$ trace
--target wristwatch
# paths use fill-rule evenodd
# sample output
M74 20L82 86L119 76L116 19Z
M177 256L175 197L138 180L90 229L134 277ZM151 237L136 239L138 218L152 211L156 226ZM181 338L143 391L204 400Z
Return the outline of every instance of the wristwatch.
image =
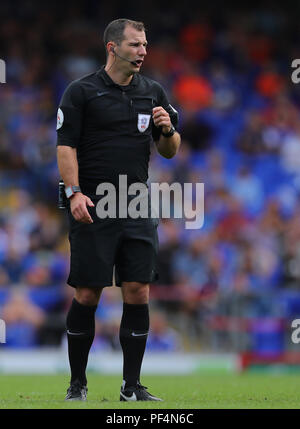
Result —
M69 186L65 188L65 193L67 198L70 199L75 193L80 192L81 192L81 190L79 186Z
M171 128L169 132L166 133L162 132L162 135L167 138L170 137L172 137L174 135L175 131L176 131L174 126L171 124Z

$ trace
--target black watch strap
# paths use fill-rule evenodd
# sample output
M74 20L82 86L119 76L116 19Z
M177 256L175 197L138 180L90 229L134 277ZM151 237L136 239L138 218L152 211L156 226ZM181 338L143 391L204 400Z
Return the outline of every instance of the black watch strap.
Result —
M172 125L171 124L171 128L169 132L167 133L163 133L162 131L162 134L163 136L169 138L167 137L172 137L174 135L175 131L176 131L174 126Z

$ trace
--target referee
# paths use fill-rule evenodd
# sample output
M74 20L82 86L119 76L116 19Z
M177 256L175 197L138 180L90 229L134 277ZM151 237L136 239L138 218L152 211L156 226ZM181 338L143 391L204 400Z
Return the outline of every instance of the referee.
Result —
M180 134L175 130L178 120L178 113L169 103L165 92L159 83L138 74L146 55L147 42L143 23L125 19L116 19L106 27L103 38L107 56L106 65L99 70L74 81L66 88L60 103L57 116L57 157L59 171L65 185L65 192L68 199L69 235L71 255L70 272L67 283L76 290L66 321L71 379L65 400L86 400L87 388L86 369L89 351L95 335L95 313L103 288L113 286L113 271L115 267L116 285L121 287L123 302L123 312L120 327L120 342L123 353L123 381L120 393L120 401L161 401L140 384L140 372L149 329L149 284L157 278L156 261L158 241L157 236L157 220L150 218L98 218L96 207L100 197L96 193L97 185L109 182L118 189L120 175L126 175L128 184L147 182L150 147L153 139L158 151L163 157L170 158L176 154L180 144Z

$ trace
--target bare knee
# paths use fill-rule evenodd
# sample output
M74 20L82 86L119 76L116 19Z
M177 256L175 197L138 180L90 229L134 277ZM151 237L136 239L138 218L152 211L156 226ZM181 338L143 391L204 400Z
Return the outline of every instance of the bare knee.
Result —
M76 288L75 294L74 296L75 298L80 304L89 306L93 306L98 304L102 290L101 288Z
M122 290L123 300L125 303L132 304L147 304L149 301L149 284L140 283L134 282L123 282L122 286Z

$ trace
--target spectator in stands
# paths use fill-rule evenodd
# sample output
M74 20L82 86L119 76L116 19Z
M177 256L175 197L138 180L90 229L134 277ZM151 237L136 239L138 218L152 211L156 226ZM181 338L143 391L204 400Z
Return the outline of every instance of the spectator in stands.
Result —
M6 345L9 347L22 348L33 347L39 344L38 334L45 321L46 314L42 309L31 303L25 291L20 287L12 291L9 298L2 308L1 317L6 322Z
M172 328L168 324L167 318L163 312L157 310L153 312L152 311L152 315L150 327L150 331L146 347L148 351L161 352L166 352L178 351L182 350L182 345L181 340L177 332Z

